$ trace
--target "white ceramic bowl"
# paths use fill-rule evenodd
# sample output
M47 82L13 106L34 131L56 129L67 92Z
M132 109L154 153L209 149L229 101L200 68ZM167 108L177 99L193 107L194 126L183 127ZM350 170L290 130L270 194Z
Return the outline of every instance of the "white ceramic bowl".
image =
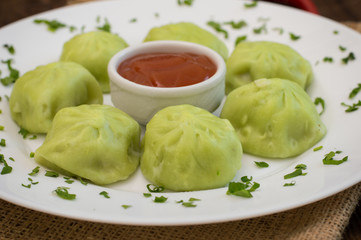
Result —
M138 45L129 47L119 52L112 57L108 65L108 72L110 80L111 98L114 106L122 110L128 114L141 124L144 125L153 117L153 115L163 108L173 105L188 104L203 108L211 112L215 111L220 104L224 96L225 77L226 69L225 63L222 57L215 51L207 47L193 43L181 41L155 41L142 43ZM206 55L217 65L217 71L213 76L206 80L196 84L182 87L163 88L146 86L135 83L128 80L119 75L117 69L120 63L125 60L136 55L144 53L158 53L161 52L171 53L188 52Z

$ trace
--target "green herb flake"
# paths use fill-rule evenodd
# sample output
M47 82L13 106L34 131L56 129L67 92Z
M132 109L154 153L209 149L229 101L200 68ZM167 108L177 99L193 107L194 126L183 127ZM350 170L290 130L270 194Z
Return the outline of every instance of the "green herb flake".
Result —
M63 23L58 21L59 20L52 20L40 19L36 19L35 18L34 23L39 24L45 24L50 32L54 32L58 30L58 29L65 28L67 25Z
M240 36L236 38L235 42L235 46L239 44L239 43L247 40L247 35L242 35L244 36Z
M258 1L253 1L250 3L244 3L244 7L247 8L253 8L257 6L258 5Z
M32 152L29 154L30 158L34 158L35 154L36 153Z
M52 171L50 171L46 170L45 176L50 177L56 178L59 177L59 173Z
M255 161L254 163L255 163L257 167L261 168L265 168L269 167L269 164L265 162L261 161L263 162L259 162Z
M324 147L322 145L314 148L313 149L314 153L315 152L320 150Z
M74 200L76 198L76 194L72 194L68 192L68 189L70 188L64 187L59 187L55 190L54 191L57 195L58 196L61 198L62 198L66 200Z
M262 24L260 27L256 28L253 29L253 33L256 34L267 33L267 29L266 24Z
M349 61L352 61L356 59L356 58L353 52L350 52L349 55L343 58L342 59L342 63L347 64L348 64Z
M12 167L8 165L5 165L2 169L1 173L0 174L3 175L8 174L12 172Z
M350 98L348 99L352 99L360 92L361 88L361 83L358 83L357 87L353 89L350 93L348 97Z
M338 155L338 152L337 152L332 151L325 155L325 156L323 160L323 164L326 165L339 165L347 161L348 160L348 156L345 157L340 160L335 160L334 158L337 153Z
M15 161L15 159L13 157L9 157L9 160L13 161L14 163Z
M32 178L28 178L28 179L32 185L35 185L39 183L40 182L34 182Z
M191 199L190 197L188 201L192 202L195 201L202 201L200 199L191 197Z
M14 55L15 53L15 49L13 45L5 44L2 46L7 49L10 54Z
M102 26L98 26L97 29L102 31L109 32L110 34L111 30L111 26L110 23L109 23L107 18L104 18L104 22L105 21L103 25Z
M338 30L334 30L333 33L333 34L338 35L339 33L339 31Z
M6 140L2 138L0 141L0 146L2 147L6 147Z
M277 31L281 36L284 32L284 29L280 27L277 27L272 29L272 30Z
M81 184L86 185L88 184L88 182L82 178L78 176L77 179L78 180L79 180Z
M166 202L168 198L163 196L159 196L161 197L155 197L155 199L153 201L156 203L162 203Z
M349 105L343 102L340 104L343 106L348 108L344 111L347 112L353 112L359 109L360 106L361 108L361 100L357 101L359 102L354 103L351 105Z
M1 125L0 126L0 131L4 131L5 127Z
M214 21L209 21L208 20L207 25L211 27L216 31L225 35L224 36L227 40L228 38L228 32L224 29L222 28L221 24Z
M127 209L133 206L129 205L122 205L121 204L122 208Z
M325 109L325 103L324 99L320 98L321 97L316 97L314 101L314 103L316 106L321 105L322 109L320 113L319 111L319 115L322 115L324 113Z
M66 183L71 184L75 181L70 178L71 177L66 177L66 175L64 178Z
M253 197L254 196L250 193L253 192L260 187L260 184L256 182L250 182L252 181L252 177L248 178L247 176L240 177L242 182L231 182L228 184L228 188L227 195L233 195L248 198L249 198Z
M30 176L34 176L38 174L40 169L40 167L38 166L36 167L32 170L33 171L28 174Z
M151 197L153 195L150 193L143 193L143 196L147 198Z
M333 62L333 58L331 57L326 56L326 57L323 58L323 62L333 63L331 62Z
M297 183L294 181L293 181L289 183L284 183L284 185L282 186L286 187L293 186Z
M164 191L164 187L160 186L157 186L153 184L147 184L146 186L149 192L156 193Z
M182 202L182 206L187 207L196 207L197 205L192 202Z
M134 23L137 22L137 18L133 18L129 20L130 23Z
M19 78L19 74L20 75L18 70L13 68L12 65L12 59L7 59L9 60L1 61L1 62L7 65L9 72L9 76L5 77L0 79L1 83L5 86L7 86L11 84L17 82L15 81Z
M284 179L288 179L293 178L299 176L303 176L307 174L302 171L307 169L307 166L304 164L298 164L295 168L296 170L288 174L284 175Z
M191 6L192 5L194 0L177 0L177 4L180 6L186 5L187 6Z
M22 184L20 185L26 188L30 188L29 189L31 188L31 184L25 185L26 184Z
M293 33L289 33L290 38L292 41L296 41L300 39L302 37L299 35L297 35Z
M104 197L109 199L110 198L109 194L105 191L103 191L98 194L103 196L104 196Z
M247 26L247 23L243 20L241 20L237 22L233 21L229 21L223 23L226 25L230 25L233 29L240 29Z
M347 48L340 45L339 48L339 50L343 52L347 50Z

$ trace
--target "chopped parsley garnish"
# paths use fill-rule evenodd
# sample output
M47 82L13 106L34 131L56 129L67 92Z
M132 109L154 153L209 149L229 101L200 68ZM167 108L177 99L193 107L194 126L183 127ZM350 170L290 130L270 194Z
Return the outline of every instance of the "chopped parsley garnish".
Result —
M0 142L0 146L2 147L6 147L6 140L5 139L1 139Z
M50 177L51 177L55 178L59 176L59 173L52 171L50 171L46 170L45 176Z
M333 62L333 58L331 57L327 57L327 56L323 58L323 62L327 62L332 63Z
M15 53L15 47L14 49L13 45L5 44L2 46L7 49L10 54L14 55Z
M150 193L143 193L143 196L147 198L151 197L153 195Z
M67 176L63 177L64 178L66 183L71 184L75 181L73 180L69 177L65 177Z
M30 158L34 158L35 154L36 153L32 152L29 154Z
M121 204L122 208L127 209L133 206L129 205L122 205Z
M78 180L79 180L81 184L86 185L88 184L88 182L82 178L78 176L77 179Z
M133 18L129 20L130 23L134 23L137 22L137 18Z
M6 64L10 73L9 72L9 76L5 77L0 79L1 83L5 86L7 86L15 82L19 77L19 71L11 66L12 62L12 59L7 59L9 60L2 61L2 63Z
M241 20L237 22L233 21L224 22L225 25L229 25L234 29L240 29L247 26L247 23L243 20Z
M4 165L4 167L3 167L1 172L0 173L2 175L8 174L12 172L12 167L8 165L3 154L0 154L0 163L3 163Z
M296 183L297 182L293 181L289 183L284 183L284 185L282 186L286 187L290 186L294 186Z
M325 155L325 156L323 160L323 164L326 165L337 165L342 164L342 163L347 161L348 160L348 156L346 156L340 160L336 160L334 159L335 155L341 153L340 151L335 151L337 152L332 151Z
M180 204L181 202L182 206L187 207L196 207L197 205L193 203L196 201L201 201L201 200L197 198L191 198L193 197L189 198L190 199L186 202L182 200L177 201L176 203Z
M40 182L34 182L32 178L28 178L28 179L32 185L35 185L39 183Z
M25 185L26 184L21 184L23 187L31 189L29 188L31 188L31 184Z
M345 65L346 64L350 61L352 61L356 59L354 53L352 52L350 52L349 55L343 58L342 57L342 61Z
M339 47L340 51L344 52L345 51L347 50L346 47L344 47L340 45Z
M333 33L333 34L338 35L339 33L339 31L338 30L334 30Z
M209 21L208 20L207 25L211 27L216 31L225 35L224 36L227 40L228 38L228 32L224 29L223 29L221 24L217 22L213 21Z
M252 8L257 6L258 2L259 1L253 1L250 3L244 3L244 7L247 8Z
M168 198L163 196L159 196L161 197L155 197L155 199L153 201L156 203L162 203L166 202Z
M321 115L324 113L325 109L325 102L322 98L318 97L316 97L316 100L315 98L314 103L316 106L321 105L322 109L320 113L318 114Z
M177 0L177 4L180 6L184 5L191 6L192 5L194 0Z
M107 18L104 18L104 24L102 26L98 26L97 29L102 31L109 32L110 34L111 30L111 26L110 23L109 23ZM98 17L97 20L97 22L100 22L100 17Z
M17 132L24 137L22 138L25 139L26 139L30 133L29 131L24 128L21 127L19 131ZM33 140L37 138L37 135L32 135L32 136L27 139L29 139Z
M261 34L262 32L267 33L266 23L265 25L265 23L260 26L261 27L255 28L253 29L253 33L257 34Z
M164 191L164 187L160 186L157 186L153 184L147 184L146 186L149 192L151 192L155 193Z
M346 107L348 108L344 111L346 112L351 112L355 111L359 109L360 106L361 108L361 100L357 101L359 102L354 103L351 105L345 104L347 103L342 102L341 105Z
M72 194L68 192L68 189L70 188L64 187L59 187L55 190L54 191L57 195L58 196L61 198L62 198L66 200L74 200L76 198L76 194Z
M259 162L255 161L256 166L260 168L265 168L269 167L269 164L265 162L261 161L263 162Z
M235 42L235 46L239 43L247 40L247 36L245 35L241 36L240 36L236 38Z
M299 40L301 37L300 35L297 35L293 33L289 33L290 39L293 41Z
M36 167L32 170L33 171L28 174L30 176L34 176L38 174L40 169L40 167L38 166Z
M103 191L98 194L103 196L104 196L104 197L109 199L110 198L109 194L105 191Z
M283 28L279 27L271 29L275 31L277 31L281 36L283 34L284 30Z
M249 178L246 176L245 176L241 178L241 182L230 182L228 186L227 196L228 195L232 195L249 198L253 197L253 195L251 193L260 187L260 184L256 182L251 182L253 177Z
M39 24L45 24L50 32L54 32L58 30L59 29L68 27L67 26L67 25L63 23L56 20L39 19L35 19L34 22L34 23Z
M0 125L0 131L2 131L6 128L4 126Z
M353 98L360 92L361 88L361 83L358 83L357 87L353 89L350 93L348 97L350 98L348 99L352 99Z
M324 147L322 145L314 148L313 149L314 153L315 152L320 150Z
M295 167L296 170L295 171L288 174L284 175L284 179L288 179L293 178L299 176L303 176L307 174L308 173L303 173L303 170L306 170L307 166L304 164L300 164Z

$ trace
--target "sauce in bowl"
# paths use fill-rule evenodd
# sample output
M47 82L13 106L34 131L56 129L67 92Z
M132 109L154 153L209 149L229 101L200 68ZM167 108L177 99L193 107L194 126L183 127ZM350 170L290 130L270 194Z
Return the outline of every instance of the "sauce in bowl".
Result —
M120 63L116 71L124 78L135 83L147 86L164 88L169 87L180 87L187 86L199 83L208 79L216 73L217 69L216 65L207 56L203 55L185 52L179 53L147 53L138 55L131 57Z

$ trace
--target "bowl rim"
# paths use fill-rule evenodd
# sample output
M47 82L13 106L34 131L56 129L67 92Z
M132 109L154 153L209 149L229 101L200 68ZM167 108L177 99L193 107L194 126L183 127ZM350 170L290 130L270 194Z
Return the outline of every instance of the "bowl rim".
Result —
M158 41L143 42L126 48L121 50L114 55L113 56L108 63L108 73L110 81L114 84L128 91L139 95L163 97L174 97L194 95L217 86L224 78L226 70L226 65L224 60L217 52L210 48L196 43L176 40L156 40ZM211 77L201 82L187 86L177 87L155 87L138 84L124 78L117 72L117 68L122 61L136 55L144 53L165 52L185 52L186 49L190 49L187 52L206 55L208 57L217 65L217 71ZM112 86L111 91L112 93Z

